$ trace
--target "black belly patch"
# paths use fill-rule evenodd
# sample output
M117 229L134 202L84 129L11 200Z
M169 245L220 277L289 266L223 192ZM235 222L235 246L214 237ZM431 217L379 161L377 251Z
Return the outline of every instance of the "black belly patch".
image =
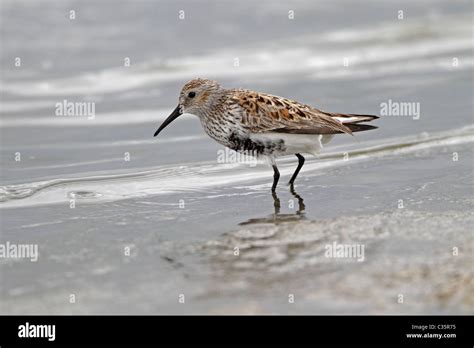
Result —
M253 154L260 155L269 155L275 152L282 152L286 150L285 144L283 140L273 141L267 141L253 140L248 137L238 135L232 132L228 139L229 144L228 147L235 151L240 152L249 152Z

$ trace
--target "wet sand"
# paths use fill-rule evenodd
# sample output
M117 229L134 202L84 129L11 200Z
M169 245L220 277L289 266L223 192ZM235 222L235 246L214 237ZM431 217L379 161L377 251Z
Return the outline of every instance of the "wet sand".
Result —
M40 243L40 259L36 264L22 261L2 263L2 310L7 313L262 313L471 313L473 308L472 228L474 216L472 212L473 194L463 186L473 182L472 162L451 160L453 150L463 159L472 156L472 135L471 141L448 147L442 145L420 150L413 149L404 155L390 155L345 163L339 167L305 171L293 194L283 186L279 189L276 202L270 193L268 180L263 179L261 185L226 185L208 190L181 193L186 205L181 209L174 195L150 196L95 204L85 200L72 211L67 205L37 206L4 210L3 223L14 227L3 232L2 239L20 241L19 230L26 241ZM360 262L351 258L329 258L325 256L325 247L334 243L365 245L365 258ZM70 293L76 294L77 302L73 305L68 303ZM124 246L131 247L131 256L124 256ZM179 294L185 294L185 304L178 303ZM399 294L403 294L403 304L397 303ZM288 295L294 295L294 303L288 303ZM422 176L419 168L430 168ZM234 255L235 247L239 247L239 256ZM382 178L379 174L382 169L387 174ZM399 208L399 199L403 199L403 208Z

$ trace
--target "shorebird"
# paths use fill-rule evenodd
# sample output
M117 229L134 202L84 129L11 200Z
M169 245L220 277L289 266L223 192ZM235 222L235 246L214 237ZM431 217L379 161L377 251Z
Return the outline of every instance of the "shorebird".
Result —
M378 128L377 127L360 123L371 121L379 117L374 115L346 114L325 112L314 107L281 97L243 89L230 89L224 88L216 81L198 78L192 80L185 84L180 93L178 105L159 127L154 134L155 137L174 120L184 113L192 114L198 117L206 133L219 143L235 151L259 157L266 157L274 171L272 191L275 192L280 176L275 160L277 157L294 154L298 159L298 165L288 184L293 185L295 180L304 164L306 158L301 154L310 154L317 155L323 147L338 133L346 134Z

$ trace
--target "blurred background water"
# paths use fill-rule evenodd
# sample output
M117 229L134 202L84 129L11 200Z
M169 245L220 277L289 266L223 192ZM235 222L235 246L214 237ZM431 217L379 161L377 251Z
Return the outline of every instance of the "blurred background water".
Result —
M326 219L357 215L377 216L394 211L402 198L409 209L426 214L457 212L442 219L451 229L445 234L469 243L466 220L472 211L473 73L472 1L215 1L7 1L1 1L1 96L0 202L1 242L38 243L41 255L38 263L0 261L1 313L167 313L254 312L336 313L345 312L395 312L407 309L358 305L345 295L326 300L332 286L319 287L321 297L307 296L305 305L289 309L279 303L275 291L314 268L311 247L289 257L287 246L302 242L296 235L269 248L258 247L255 258L246 259L247 267L222 261L210 244L232 251L235 240L226 245L222 235L239 229L246 222L294 224L288 219L324 219L318 224L332 230ZM174 108L182 84L195 77L215 78L225 87L241 87L284 96L334 112L380 114L382 102L419 102L421 118L385 116L376 122L380 129L351 137L337 136L319 159L309 159L297 183L297 198L282 185L279 191L280 215L275 215L275 202L269 192L273 172L263 164L251 169L248 164L216 163L221 146L205 136L196 117L184 116L157 138L151 137L159 124ZM56 104L65 101L95 103L95 118L55 116ZM471 311L463 305L411 307L423 312ZM296 165L295 158L282 159L282 175L289 175ZM177 306L177 294L186 291L193 300L185 306ZM414 242L392 238L387 243L403 250ZM389 216L387 225L399 220L399 230L407 232L402 223L411 217ZM266 276L256 281L250 273L263 265ZM72 307L67 296L75 291L82 299ZM303 282L298 286L309 294L315 282ZM298 197L304 199L304 214L297 214ZM229 298L238 298L243 307L229 307ZM374 221L366 218L356 223L373 228ZM132 246L132 257L123 255L123 247ZM341 265L331 275L348 271ZM427 221L433 218L423 215L415 219ZM360 232L354 229L346 232L353 237ZM74 199L77 207L70 209L70 199ZM281 277L281 264L288 267ZM274 259L282 260L275 270ZM351 160L342 160L347 151ZM433 226L420 224L420 230Z

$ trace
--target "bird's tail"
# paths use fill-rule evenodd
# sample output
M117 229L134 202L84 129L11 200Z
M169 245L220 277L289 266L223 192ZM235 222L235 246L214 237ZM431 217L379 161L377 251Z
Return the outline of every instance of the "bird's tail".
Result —
M330 115L332 117L340 122L345 126L349 128L353 132L357 132L369 130L378 128L378 127L359 123L365 122L369 122L379 118L379 116L372 115L350 114L342 114L334 113Z

